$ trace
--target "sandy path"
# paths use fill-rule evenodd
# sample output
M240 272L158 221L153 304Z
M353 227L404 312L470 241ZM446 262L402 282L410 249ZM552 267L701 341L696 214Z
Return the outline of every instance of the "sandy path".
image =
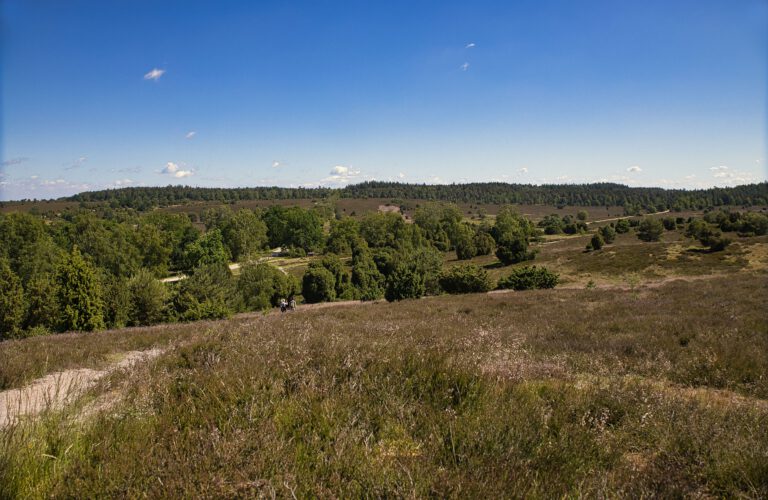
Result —
M12 423L22 416L32 416L50 408L60 408L73 401L96 383L99 379L116 370L128 369L137 363L154 358L161 354L163 350L155 348L145 351L128 351L123 359L104 370L96 370L85 368L68 370L45 376L22 388L0 392L0 429Z

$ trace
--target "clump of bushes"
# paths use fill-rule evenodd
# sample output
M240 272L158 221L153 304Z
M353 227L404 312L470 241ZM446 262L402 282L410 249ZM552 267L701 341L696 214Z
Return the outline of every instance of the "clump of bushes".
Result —
M454 267L449 270L443 272L439 280L441 288L446 292L450 294L477 293L488 292L493 286L486 270L476 265L464 265Z
M509 276L500 279L497 286L498 289L528 290L535 289L546 289L553 288L559 283L559 275L543 267L539 267L535 266L526 266L515 269Z

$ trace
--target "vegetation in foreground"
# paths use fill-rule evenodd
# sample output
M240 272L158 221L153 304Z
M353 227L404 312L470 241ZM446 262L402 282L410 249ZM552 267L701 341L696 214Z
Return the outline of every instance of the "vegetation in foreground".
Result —
M550 290L454 296L318 310L218 322L177 325L186 335L178 346L150 364L104 381L76 406L7 428L0 438L0 496L320 496L645 496L738 496L759 498L768 495L768 328L763 299L768 289L765 272L754 272L696 281L676 281L655 288ZM74 350L111 334L37 338L0 344L0 367L10 354L33 362L40 351ZM88 401L107 392L115 402L99 412L82 412ZM120 337L162 335L168 326L122 331ZM14 350L14 346L32 342L38 349Z

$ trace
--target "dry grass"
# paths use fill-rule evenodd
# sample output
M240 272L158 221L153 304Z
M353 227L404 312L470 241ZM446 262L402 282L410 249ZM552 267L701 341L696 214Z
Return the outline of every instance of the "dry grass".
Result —
M725 277L624 290L559 290L442 297L392 304L354 305L235 320L177 326L184 343L133 374L114 374L108 387L123 386L119 402L85 420L55 411L0 437L0 496L238 496L325 497L438 496L442 497L681 496L722 496L765 497L768 493L768 321L763 305L768 286L765 273L745 273L738 281ZM35 345L53 355L69 355L74 346L46 337ZM163 327L121 332L124 338L162 336ZM21 362L38 359L33 350L15 351ZM76 343L99 337L72 337Z

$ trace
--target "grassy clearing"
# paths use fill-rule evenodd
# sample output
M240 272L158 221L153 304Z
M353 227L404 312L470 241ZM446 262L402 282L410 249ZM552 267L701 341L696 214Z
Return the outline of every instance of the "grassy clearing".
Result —
M349 306L230 321L182 325L186 343L133 373L112 376L99 390L122 386L120 402L84 421L76 419L77 409L51 414L3 434L0 444L0 496L353 496L721 496L765 497L768 493L768 322L763 306L768 284L765 273L752 273L737 281L727 277L630 290L560 290L443 297L361 307ZM65 354L65 346L48 337L48 350ZM123 336L149 335L159 328L123 332ZM29 350L19 356L35 359Z

